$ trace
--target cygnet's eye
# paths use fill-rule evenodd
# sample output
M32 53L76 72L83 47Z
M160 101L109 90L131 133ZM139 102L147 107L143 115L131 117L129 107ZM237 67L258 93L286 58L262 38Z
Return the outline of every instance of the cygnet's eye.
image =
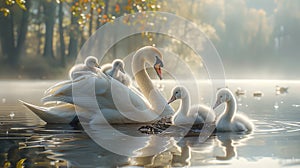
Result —
M224 97L222 96L221 94L220 98Z
M176 91L175 94L178 94L178 91Z

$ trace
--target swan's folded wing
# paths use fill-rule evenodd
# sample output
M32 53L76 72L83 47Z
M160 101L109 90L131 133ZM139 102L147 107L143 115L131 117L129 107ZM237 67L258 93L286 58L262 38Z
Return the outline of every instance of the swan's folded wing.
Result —
M137 111L135 110L142 111L150 108L149 102L145 99L143 95L136 90L132 89L129 89L129 88L118 81L114 79L112 79L111 82L111 95L113 100L112 100L115 104L117 106L122 107L126 107L128 108L124 110L127 111Z
M120 82L113 79L111 81L111 89L109 89L111 92L111 98L108 99L114 104L116 110L124 117L133 121L140 123L148 123L156 119L157 119L158 115L151 110L153 109L149 105L147 100L137 94L126 86L121 83Z
M52 86L47 89L46 90L44 93L44 95L51 95L52 94L57 90L63 86L68 84L73 82L71 81L73 80L67 80L65 81L64 81L57 83L56 84Z
M61 86L57 87L50 92L48 92L52 94L49 94L43 97L41 100L44 103L52 101L60 101L70 103L72 103L72 83L74 82L67 82L63 85L59 85Z
M87 108L94 108L94 104L96 100L96 104L98 99L102 101L98 101L99 104L102 104L103 101L109 101L109 98L107 98L109 83L110 80L105 77L100 78L96 76L89 76L89 77L83 80L73 84L72 98L74 101L73 103L79 106Z
M95 93L96 95L100 95L106 92L107 92L107 90L109 87L109 83L110 79L106 77L102 77L104 78L94 78L95 82L94 80L95 88Z
M75 82L77 82L86 78L86 76L81 76L83 77L79 77L74 80L68 80L57 83L54 85L48 88L44 93L45 96L50 95L52 95L56 93L57 92L61 92L58 90L64 90L60 88L62 88L66 86L68 86Z
M74 72L73 75L76 76L78 76L72 81L75 82L73 81L78 81L85 78L89 76L97 76L97 73L90 71L76 71L78 72Z
M129 88L129 89L132 93L132 99L136 99L133 97L138 96L142 101L143 99L144 104L145 102L147 106L150 107L151 107L150 103L140 91L136 88L132 86L130 87Z
M98 76L94 75L85 75L77 79L70 82L65 82L52 90L52 91L48 93L53 93L42 98L42 102L56 101L60 101L68 103L74 103L73 100L74 97L95 97L95 95L102 94L106 91L108 87L107 86L107 78L99 78Z
M145 96L141 96L135 92L130 89L129 88L130 93L129 91L130 95L130 99L133 105L139 109L142 110L146 110L151 108L151 106L147 99L145 98L143 97Z

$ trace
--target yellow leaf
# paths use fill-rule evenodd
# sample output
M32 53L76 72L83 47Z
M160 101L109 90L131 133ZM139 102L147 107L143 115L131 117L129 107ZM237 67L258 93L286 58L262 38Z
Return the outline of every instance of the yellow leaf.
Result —
M5 161L4 166L4 168L8 168L11 167L11 163L9 161Z
M0 8L0 12L3 12L4 16L8 16L10 13L9 9L5 8Z
M21 9L26 10L26 6L25 5L26 1L24 0L16 0L16 1L20 8L23 8Z
M98 14L100 14L102 10L100 9L102 8L98 8L97 10Z
M20 160L17 162L16 168L24 168L23 164L26 160L26 158L24 158Z
M7 0L5 1L6 5L12 5L16 2L13 0Z

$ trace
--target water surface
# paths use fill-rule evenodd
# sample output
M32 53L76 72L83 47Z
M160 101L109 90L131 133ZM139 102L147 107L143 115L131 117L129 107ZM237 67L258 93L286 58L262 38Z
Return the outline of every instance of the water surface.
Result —
M131 135L136 135L144 137L141 142L132 142L133 146L120 146L124 150L135 153L133 157L122 156L109 151L97 144L82 130L78 130L68 125L49 125L42 121L34 114L19 103L18 98L41 106L40 100L45 89L58 81L0 81L0 91L0 167L10 166L14 167L18 164L27 167L123 167L129 166L168 167L201 166L212 167L295 167L300 167L300 81L229 80L226 85L234 91L239 87L246 90L246 94L237 97L239 110L251 118L256 126L255 132L249 134L227 133L218 133L211 136L204 142L200 143L198 137L187 137L180 140L176 137L166 136L163 141L158 142L158 135L141 135L137 130L138 126L132 125L116 126L121 130ZM104 127L99 128L95 127L96 131L114 144L114 140L122 138L114 136L112 129ZM154 147L159 148L161 153L141 158L143 153L148 152ZM276 93L276 85L288 87L288 93ZM203 92L203 103L209 103L208 93ZM254 97L253 93L258 91L263 92L262 96ZM171 96L167 88L166 97ZM217 112L221 112L223 108L219 108Z

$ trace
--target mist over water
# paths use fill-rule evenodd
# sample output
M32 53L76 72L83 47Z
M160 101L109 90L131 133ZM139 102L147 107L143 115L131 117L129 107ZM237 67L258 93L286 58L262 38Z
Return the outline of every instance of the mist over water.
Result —
M196 137L187 137L177 142L176 137L166 136L163 144L155 141L157 135L145 135L145 141L136 142L132 145L141 145L138 151L131 151L133 146L123 146L124 150L135 153L135 157L125 157L106 150L94 142L81 130L77 130L68 125L47 125L30 111L17 102L18 98L39 105L39 100L42 96L45 89L58 81L18 81L0 82L0 86L5 89L0 95L1 101L0 112L0 132L1 156L10 155L21 156L16 161L11 158L0 158L1 165L8 159L13 164L25 157L27 165L58 165L76 167L115 166L190 166L208 166L212 167L219 166L237 167L244 166L265 166L274 165L272 167L299 166L300 160L299 142L300 138L300 119L299 115L300 107L299 99L300 81L258 80L227 80L226 84L234 93L239 87L245 94L237 96L239 113L243 113L253 120L256 127L255 131L249 134L229 133L220 133L214 134L203 143L199 143ZM138 126L130 125L120 125L114 127L129 135L141 135L137 130ZM96 133L101 130L101 135L105 134L107 140L114 140L121 137L115 137L111 129L99 126L92 126ZM161 146L167 147L157 155L146 157L139 157L139 153L151 152L151 146ZM170 97L169 92L173 86L172 82L160 82L156 85L164 92L164 97ZM209 89L201 89L202 103L210 105ZM276 86L289 87L287 92L276 92ZM209 86L209 82L199 81L199 84ZM262 92L262 96L253 96L257 91ZM222 107L217 110L217 114L222 113ZM174 104L176 110L178 105ZM19 150L15 151L16 146Z

